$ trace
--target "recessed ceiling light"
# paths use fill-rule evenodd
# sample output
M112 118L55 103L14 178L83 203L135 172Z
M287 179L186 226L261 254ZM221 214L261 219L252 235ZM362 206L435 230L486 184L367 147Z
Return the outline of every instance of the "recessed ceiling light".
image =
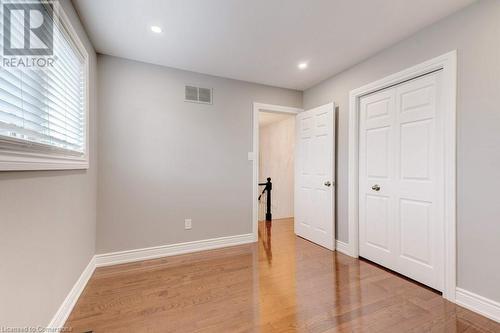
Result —
M157 26L151 26L151 31L155 33L161 33L162 31L161 27Z
M308 67L308 63L304 62L298 64L298 68L302 70L306 69Z

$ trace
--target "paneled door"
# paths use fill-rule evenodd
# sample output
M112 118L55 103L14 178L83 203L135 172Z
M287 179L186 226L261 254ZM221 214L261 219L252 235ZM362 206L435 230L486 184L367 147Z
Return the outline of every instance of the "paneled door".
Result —
M442 72L436 72L360 98L359 169L359 232L360 256L366 258L438 290L443 290L444 225L443 218L444 207L443 198L444 188L442 118L439 111L440 105L439 81Z
M335 249L334 207L335 127L334 104L330 103L298 114L296 120L295 182L295 234L331 250Z

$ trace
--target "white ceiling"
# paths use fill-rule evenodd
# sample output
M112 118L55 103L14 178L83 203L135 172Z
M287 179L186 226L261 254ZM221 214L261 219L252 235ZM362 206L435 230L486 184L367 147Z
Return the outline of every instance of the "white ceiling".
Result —
M291 117L295 116L290 114L285 113L273 112L268 112L263 111L259 112L259 127L263 127L286 119Z
M73 0L97 52L141 61L230 78L301 90L305 89L353 65L476 0L249 0ZM160 34L153 34L150 29L150 25L159 25L164 31ZM307 60L309 67L302 71L297 68L297 63Z

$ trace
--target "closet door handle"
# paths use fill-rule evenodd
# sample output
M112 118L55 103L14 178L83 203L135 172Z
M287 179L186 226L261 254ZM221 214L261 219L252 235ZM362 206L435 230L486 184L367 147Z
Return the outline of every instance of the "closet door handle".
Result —
M377 184L374 185L370 188L375 191L380 191L380 186Z

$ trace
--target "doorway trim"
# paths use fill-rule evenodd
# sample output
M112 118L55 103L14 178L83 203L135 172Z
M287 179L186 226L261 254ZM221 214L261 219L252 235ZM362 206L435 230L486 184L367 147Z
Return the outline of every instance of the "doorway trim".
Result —
M349 124L348 153L348 226L349 240L348 247L349 255L355 258L359 257L359 195L358 191L359 171L359 102L361 97L388 87L393 86L437 70L442 70L442 92L444 123L444 228L444 282L443 297L455 303L456 283L456 107L457 73L457 52L455 50L397 73L350 91Z
M258 201L257 199L259 190L258 188L259 166L259 112L263 111L267 112L286 113L295 115L303 111L304 109L292 107L254 102L253 105L253 152L249 153L248 158L253 161L252 194L252 232L255 243L258 239Z

